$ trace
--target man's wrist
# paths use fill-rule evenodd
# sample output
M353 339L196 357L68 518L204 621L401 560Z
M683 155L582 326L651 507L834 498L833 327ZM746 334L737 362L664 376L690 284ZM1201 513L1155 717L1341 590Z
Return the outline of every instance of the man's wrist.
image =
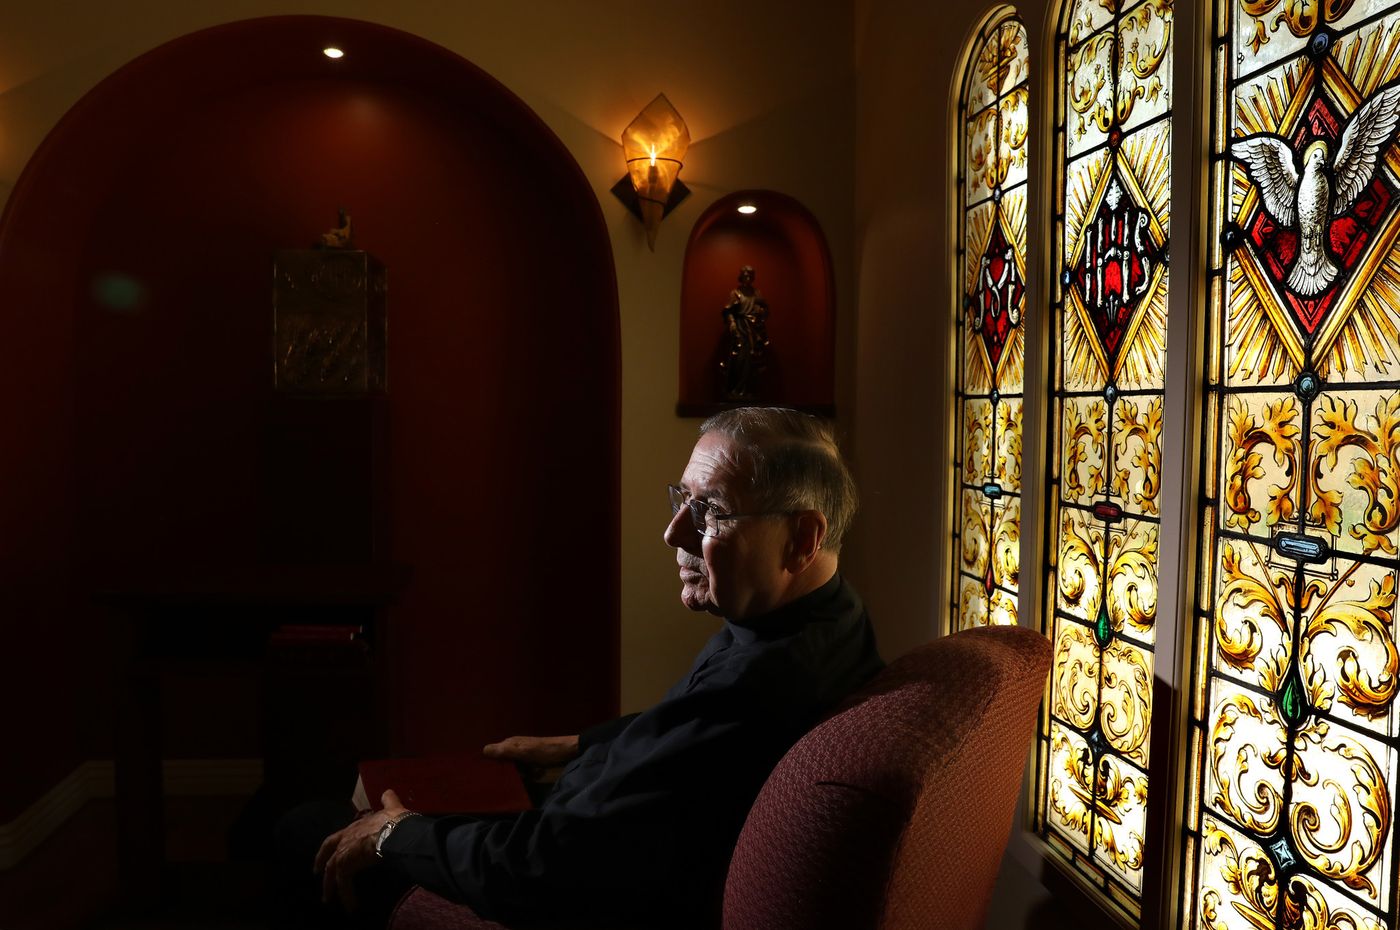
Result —
M375 853L377 857L383 858L383 846L385 842L401 822L409 817L418 816L417 812L405 810L391 817L380 827L375 840Z

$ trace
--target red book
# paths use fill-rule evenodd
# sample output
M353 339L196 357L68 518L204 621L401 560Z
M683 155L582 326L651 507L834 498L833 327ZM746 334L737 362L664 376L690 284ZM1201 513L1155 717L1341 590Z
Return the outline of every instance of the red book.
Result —
M377 810L382 807L381 796L386 789L393 789L407 809L429 814L495 814L521 812L531 807L530 800L515 764L485 758L478 753L465 752L421 757L361 761L358 767L360 776L352 800L357 810Z

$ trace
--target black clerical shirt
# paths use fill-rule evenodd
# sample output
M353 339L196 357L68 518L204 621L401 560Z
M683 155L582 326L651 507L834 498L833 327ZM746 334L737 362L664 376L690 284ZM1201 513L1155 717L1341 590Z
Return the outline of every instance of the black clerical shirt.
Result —
M727 621L699 654L689 672L654 707L580 734L580 755L570 763L540 807L500 821L461 817L409 817L383 843L385 859L417 883L445 897L467 903L481 916L504 921L635 922L682 926L718 924L718 906L730 855L751 804L769 773L789 747L841 699L883 667L861 599L838 575L819 589L767 615L742 622Z

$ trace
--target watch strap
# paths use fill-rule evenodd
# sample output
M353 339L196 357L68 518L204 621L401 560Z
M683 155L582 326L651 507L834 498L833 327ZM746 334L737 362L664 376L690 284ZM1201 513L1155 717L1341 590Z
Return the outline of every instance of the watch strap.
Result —
M375 853L377 857L383 858L383 845L401 821L413 816L418 816L417 812L411 811L404 811L387 821L382 825L377 834L375 844Z

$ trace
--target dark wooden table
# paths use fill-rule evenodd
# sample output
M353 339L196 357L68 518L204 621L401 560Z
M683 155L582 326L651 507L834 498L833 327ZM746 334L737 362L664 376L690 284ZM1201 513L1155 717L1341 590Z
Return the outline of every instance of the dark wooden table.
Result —
M389 608L408 584L409 567L389 562L348 565L255 565L182 568L156 572L132 572L101 579L94 587L95 600L112 612L122 646L117 715L115 774L119 857L126 907L138 912L160 903L165 860L164 797L162 783L162 678L175 668L213 672L235 665L267 665L270 641L295 649L315 649L318 629L353 631L366 661L373 692L367 746L381 755L387 747L391 682L384 644ZM266 775L270 779L285 760L265 757Z

